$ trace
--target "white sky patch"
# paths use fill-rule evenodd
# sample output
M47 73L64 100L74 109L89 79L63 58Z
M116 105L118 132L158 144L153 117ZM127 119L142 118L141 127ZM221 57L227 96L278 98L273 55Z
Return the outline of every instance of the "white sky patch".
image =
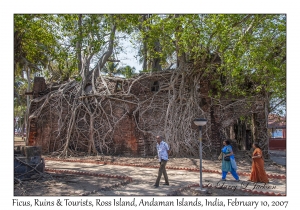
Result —
M127 66L128 65L131 67L135 67L137 73L138 72L142 69L142 64L139 64L139 63L136 57L137 53L137 49L135 49L133 45L129 40L130 39L121 39L120 43L123 48L123 52L121 52L118 56L118 58L120 61L119 67L123 66Z

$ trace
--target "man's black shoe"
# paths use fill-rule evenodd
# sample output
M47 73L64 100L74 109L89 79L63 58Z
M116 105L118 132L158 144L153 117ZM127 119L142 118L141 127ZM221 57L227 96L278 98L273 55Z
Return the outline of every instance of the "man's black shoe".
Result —
M162 185L168 185L169 187L169 183L165 183Z
M155 189L156 188L160 187L158 185L154 185Z

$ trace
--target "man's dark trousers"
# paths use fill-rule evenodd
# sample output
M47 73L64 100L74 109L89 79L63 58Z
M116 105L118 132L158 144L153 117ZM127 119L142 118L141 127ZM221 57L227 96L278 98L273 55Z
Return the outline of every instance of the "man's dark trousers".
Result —
M158 175L155 185L158 186L159 186L159 184L162 174L164 175L165 183L166 184L168 185L169 184L168 177L166 171L166 167L165 169L167 162L167 160L161 160L160 165L159 172L158 170Z

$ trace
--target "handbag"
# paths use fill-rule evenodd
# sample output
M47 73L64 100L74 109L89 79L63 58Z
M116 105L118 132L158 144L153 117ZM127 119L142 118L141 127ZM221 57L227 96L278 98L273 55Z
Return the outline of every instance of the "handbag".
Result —
M222 160L222 151L218 157L218 160Z
M230 156L225 156L224 159L226 161L230 161Z

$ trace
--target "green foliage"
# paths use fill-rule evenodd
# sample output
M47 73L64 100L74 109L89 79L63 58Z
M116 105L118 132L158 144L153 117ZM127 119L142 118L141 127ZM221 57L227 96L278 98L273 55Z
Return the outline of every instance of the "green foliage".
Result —
M15 57L15 75L18 76L22 75L21 70L25 64L33 70L36 71L41 71L45 67L52 56L56 55L56 50L59 46L56 39L55 28L52 16L46 15L32 15L27 14L23 15L15 15L14 18L15 53L14 51Z
M135 67L131 67L127 65L127 66L121 68L120 70L121 74L125 76L125 78L131 78L135 73Z
M27 82L24 78L16 77L14 81L14 104L17 106L22 106L26 104L26 100L24 96L28 86Z
M19 119L18 121L19 125L16 126L20 127L24 122L24 118L26 110L26 100L25 95L24 95L27 89L27 85L28 85L25 79L18 77L16 77L14 81L14 118L18 118Z
M104 73L108 73L106 74L113 76L111 75L116 75L121 74L121 71L119 67L118 69L118 65L120 64L112 62L107 62L105 66L102 70Z
M77 76L76 75L75 80L79 82L80 81L82 81L82 77L81 76Z
M166 61L168 57L172 57L175 51L178 56L185 55L186 61L192 61L197 64L206 64L207 68L202 70L214 74L212 83L221 91L229 91L234 94L245 96L263 92L271 93L284 98L286 83L286 19L284 15L258 15L236 14L225 15L221 14L198 15L194 14L186 15L152 15L143 22L143 28L147 29L141 30L139 39L146 38L148 50L148 58L160 58L162 63ZM221 65L219 66L209 64L213 59L215 55L221 59ZM159 41L160 46L159 50L156 49L155 42ZM221 75L225 79L221 85L220 81Z
M122 50L120 44L124 36L129 36L139 51L137 56L148 63L143 72L154 71L153 62L158 61L163 68L167 68L171 63L192 62L200 66L203 73L209 77L211 83L215 86L216 90L210 92L214 97L220 96L222 92L248 97L261 93L267 93L271 100L281 100L286 98L286 16L274 14L151 14L98 14L22 15L14 15L15 49L15 76L22 77L22 70L25 64L35 71L43 71L48 79L62 81L72 77L82 80L78 76L83 67L89 71L102 59L109 45L109 40L113 41L113 53L115 57ZM112 74L121 74L121 70L117 67L116 63L108 62L102 71ZM131 77L133 72L132 67L124 67L122 73L126 77ZM116 27L116 33L111 36L113 27ZM215 64L216 59L220 59L220 65Z

